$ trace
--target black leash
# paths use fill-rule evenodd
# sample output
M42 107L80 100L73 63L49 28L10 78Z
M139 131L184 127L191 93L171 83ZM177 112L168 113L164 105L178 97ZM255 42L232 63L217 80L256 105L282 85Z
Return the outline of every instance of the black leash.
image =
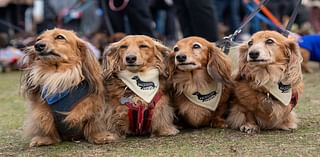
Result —
M269 0L263 0L258 6L247 18L241 25L238 29L234 31L234 33L228 36L224 37L222 44L224 46L220 48L224 49L223 50L225 54L228 54L230 49L231 44L236 37L241 33L243 28L252 20L261 9L262 6L268 3Z
M294 22L298 13L300 5L301 5L302 0L298 0L292 13L289 20L287 25L286 28L282 33L285 37L288 37L293 24L294 24Z

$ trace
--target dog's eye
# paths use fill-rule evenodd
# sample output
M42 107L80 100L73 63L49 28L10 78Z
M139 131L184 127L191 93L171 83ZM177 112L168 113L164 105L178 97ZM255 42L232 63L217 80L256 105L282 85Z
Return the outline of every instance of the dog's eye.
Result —
M176 46L174 49L174 52L178 52L179 50L178 46L177 48Z
M148 46L144 44L140 45L139 44L139 48L148 48Z
M54 38L60 40L65 40L65 37L61 35L58 35Z
M123 49L127 49L129 47L126 45L121 45L120 48Z
M253 45L253 41L252 40L248 42L248 46L252 46Z
M198 44L194 44L192 48L197 49L201 48L202 47Z
M271 39L267 39L265 42L266 44L270 44L269 45L274 43L275 42Z

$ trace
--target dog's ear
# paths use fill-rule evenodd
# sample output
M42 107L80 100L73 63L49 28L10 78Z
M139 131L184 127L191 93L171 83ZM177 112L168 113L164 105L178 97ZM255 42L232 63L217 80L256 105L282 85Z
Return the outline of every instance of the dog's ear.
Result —
M167 68L166 67L169 63L169 55L171 50L167 47L159 42L154 40L155 48L155 53L157 60L158 58L157 67L159 68L160 72L161 75L165 77L168 77L168 73L169 73Z
M18 64L20 65L18 66L22 68L20 69L25 69L31 66L31 65L36 59L36 54L34 49L33 46L31 46L24 48L23 51L25 54L22 59L20 59Z
M211 78L223 83L228 84L232 84L231 71L231 62L229 58L218 48L213 44L210 44L208 47L208 58L207 71Z
M247 60L247 56L248 50L249 48L247 44L243 44L239 47L239 51L238 51L239 53L238 66L236 70L237 72L235 78L235 80L240 80L242 74L241 72L245 71L244 69L246 65Z
M175 65L175 53L173 52L171 52L168 57L168 63L166 64L167 66L168 76L169 80L171 80L173 75L175 71L176 66Z
M119 47L120 43L118 42L117 42L110 44L105 50L103 56L103 75L104 79L108 79L112 76L113 72L118 72L120 71L120 67L119 64L121 61L120 54L118 52Z
M286 73L287 74L286 78L288 82L292 83L294 85L300 83L301 80L302 82L302 75L301 64L303 60L299 47L296 42L292 41L288 41L285 43L286 47L286 54L289 58L289 61Z
M99 93L102 91L103 87L102 82L102 77L101 79L102 74L102 70L100 65L98 61L91 50L89 48L87 44L90 44L80 39L78 39L77 42L77 46L81 56L82 68L82 72L86 80L88 81L90 89L89 88L90 92Z

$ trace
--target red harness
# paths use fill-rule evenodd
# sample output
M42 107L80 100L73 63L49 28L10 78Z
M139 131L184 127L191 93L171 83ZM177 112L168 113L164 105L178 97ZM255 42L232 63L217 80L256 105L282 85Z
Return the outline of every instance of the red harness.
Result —
M154 108L161 98L163 94L159 91L154 97L152 101L150 102L146 108L145 109L145 105L141 104L136 104L129 102L126 103L126 104L128 108L128 116L130 125L130 129L132 133L138 135L142 135L148 133L151 127L151 123L153 114L153 110Z
M297 105L299 97L298 92L293 92L292 95L290 103L291 109L292 112L293 108Z

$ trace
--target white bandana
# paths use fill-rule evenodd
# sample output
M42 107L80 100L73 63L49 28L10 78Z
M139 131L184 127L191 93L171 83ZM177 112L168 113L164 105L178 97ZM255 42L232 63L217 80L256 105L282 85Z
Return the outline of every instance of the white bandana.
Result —
M270 82L267 84L263 86L278 100L283 104L286 106L290 104L291 99L292 95L292 90L291 85L285 85L280 82L278 83L274 83Z
M120 71L117 75L131 90L141 98L148 103L150 103L156 94L159 88L159 70L157 69L152 69L143 73L139 72L137 73L133 73L127 70Z
M214 81L211 81L206 88L200 89L196 89L193 91L184 91L183 94L192 102L200 106L208 109L212 111L215 111L219 103L222 91L222 84Z

